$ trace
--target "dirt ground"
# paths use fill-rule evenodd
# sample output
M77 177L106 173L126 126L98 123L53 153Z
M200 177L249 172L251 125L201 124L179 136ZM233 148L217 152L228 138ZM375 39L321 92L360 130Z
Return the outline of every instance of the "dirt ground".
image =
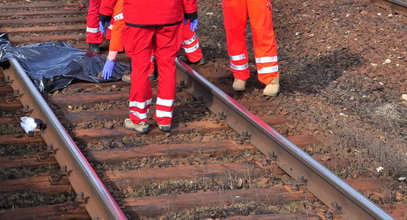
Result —
M273 20L278 46L281 92L278 97L268 98L262 95L263 85L257 81L251 39L250 28L248 28L248 43L252 75L248 82L247 90L243 93L228 92L230 96L242 102L250 100L269 102L268 108L259 109L247 107L259 116L266 115L284 116L292 121L284 135L312 134L320 139L321 143L304 149L311 155L332 153L333 157L326 160L337 160L339 170L332 170L342 178L356 178L360 176L376 176L386 182L392 189L392 201L405 202L407 169L407 109L407 17L379 7L366 0L347 0L329 1L307 0L301 2L290 0L274 0L273 5ZM229 64L227 59L226 40L223 25L221 0L199 0L199 23L198 33L200 44L209 63L204 67L194 67L204 75L227 73ZM226 80L213 80L213 83L223 88L232 86L233 76ZM209 65L211 73L205 72Z
M306 0L302 1L286 0L272 0L274 29L277 36L281 90L280 96L272 98L263 96L262 91L264 87L257 79L251 40L250 26L248 30L248 43L252 75L248 82L246 91L239 93L230 90L233 79L228 69L229 64L223 22L221 0L198 0L199 10L199 22L198 33L200 44L208 63L202 67L192 67L204 75L230 75L228 79L212 80L214 84L222 88L229 88L228 94L240 102L255 101L270 104L265 108L246 107L259 116L283 116L293 122L285 127L283 135L287 136L302 135L315 135L321 143L304 148L306 152L313 156L331 154L324 161L335 161L337 168L332 171L342 178L377 177L392 189L389 197L369 197L379 204L385 199L395 202L406 203L407 177L407 17L373 5L369 0L338 0L334 1ZM84 124L77 127L89 127L100 125ZM117 108L123 109L126 105L118 105ZM176 142L175 138L166 141ZM104 124L103 127L114 126Z

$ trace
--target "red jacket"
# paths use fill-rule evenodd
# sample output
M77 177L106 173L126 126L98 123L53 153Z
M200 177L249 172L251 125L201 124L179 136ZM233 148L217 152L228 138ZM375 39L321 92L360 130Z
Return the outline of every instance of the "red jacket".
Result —
M102 0L101 3L99 10L100 16L100 21L106 21L104 22L110 21L111 17L113 14L115 5L116 5L118 0Z
M125 23L129 26L144 27L155 27L168 26L178 24L182 22L184 18L192 20L197 18L197 0L124 0L124 7L123 11Z

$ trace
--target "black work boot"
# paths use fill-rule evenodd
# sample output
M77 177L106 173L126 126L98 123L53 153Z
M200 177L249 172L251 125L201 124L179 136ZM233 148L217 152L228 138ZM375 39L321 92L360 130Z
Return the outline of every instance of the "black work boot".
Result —
M94 53L100 53L99 44L94 43L90 43L89 46L89 51L93 52Z
M200 65L204 65L206 62L205 58L203 57L199 60L195 62L193 62L189 61L187 57L182 55L178 57L180 58L179 59L183 61L184 63L189 64L194 64L200 66Z
M164 132L170 132L171 128L171 124L166 125L162 125L158 124L159 129Z

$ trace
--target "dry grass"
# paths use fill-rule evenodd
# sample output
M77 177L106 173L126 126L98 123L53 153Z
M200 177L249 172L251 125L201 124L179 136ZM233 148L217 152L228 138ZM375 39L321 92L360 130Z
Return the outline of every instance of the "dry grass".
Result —
M397 134L407 127L407 112L405 109L398 105L393 103L387 103L385 104L374 108L371 114L372 115L376 125L378 125L380 129L386 132Z
M53 195L40 193L30 192L0 192L0 208L3 209L18 208L27 207L31 207L43 205L47 205L64 203L69 199L70 195L67 193L51 194Z
M360 128L350 128L348 127L338 131L338 135L341 141L342 148L349 148L353 149L366 150L368 154L374 158L386 171L390 175L396 177L407 176L407 161L406 157L407 153L407 146L406 141L388 133L384 133L381 135L374 136L371 132L367 132ZM365 158L359 158L361 163L369 156L365 155ZM367 166L372 166L372 164L367 164Z

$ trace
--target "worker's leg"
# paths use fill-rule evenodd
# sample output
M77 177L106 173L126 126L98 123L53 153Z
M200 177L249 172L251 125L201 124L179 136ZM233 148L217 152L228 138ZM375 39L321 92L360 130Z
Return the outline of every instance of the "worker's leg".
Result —
M154 33L154 28L146 28L130 27L126 26L123 35L124 48L127 54L131 59L132 68L131 77L131 83L129 99L129 116L132 122L136 124L140 123L142 121L148 121L148 112L152 99L152 90L148 75L152 49L152 41Z
M198 38L196 33L190 30L190 21L188 20L186 24L182 23L182 47L185 52L186 55L188 60L193 63L200 61L203 57L202 51L199 44Z
M235 78L245 81L249 78L250 72L248 66L248 56L246 44L246 34L247 16L248 16L246 0L223 0L224 20L224 24L226 35L228 52L230 60L230 70L232 71Z
M157 64L158 72L158 87L155 119L159 125L166 125L170 126L172 122L172 115L176 93L176 67L175 60L180 48L182 36L181 29L181 24L178 25L168 26L157 28L155 36L155 49L154 53Z
M272 9L271 4L269 0L248 0L248 7L251 29L252 27L253 39L253 43L258 76L259 81L267 85L269 83L274 79L278 77L277 47L276 40L273 28L272 15Z
M90 0L89 3L88 13L87 18L87 26L86 31L87 35L86 39L86 43L91 44L101 44L103 41L103 35L100 30L99 27L99 10L101 2L101 0Z

